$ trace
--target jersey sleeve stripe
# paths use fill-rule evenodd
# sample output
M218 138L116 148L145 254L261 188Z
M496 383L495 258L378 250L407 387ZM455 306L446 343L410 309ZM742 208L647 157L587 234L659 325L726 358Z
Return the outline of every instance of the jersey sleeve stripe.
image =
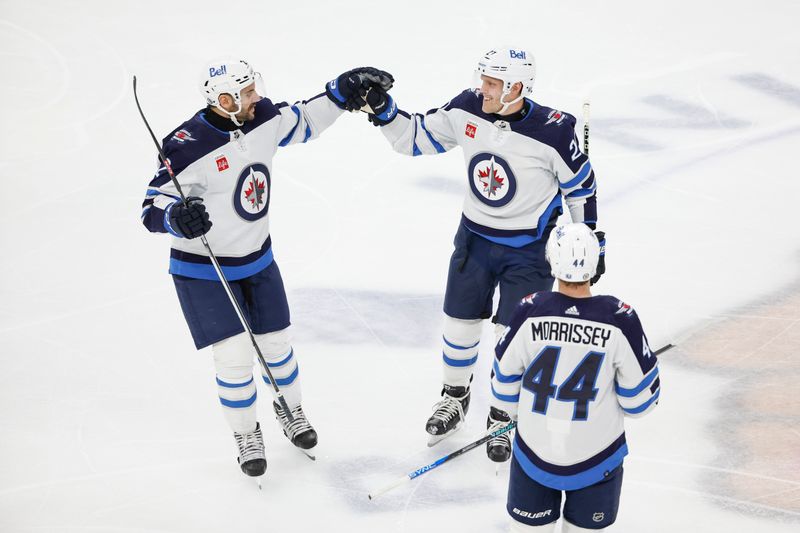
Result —
M630 389L621 387L615 380L615 391L620 396L629 398L637 396L640 393L646 388L655 380L659 373L657 366L649 375L647 375L639 385Z
M434 147L438 153L442 153L446 152L445 148L438 142L434 138L428 130L425 124L425 117L420 114L420 120L421 126L431 143Z
M171 226L170 219L171 212L172 208L176 203L171 203L164 211L164 215L163 220L164 228L171 234L177 237L184 237L179 233Z
M301 115L299 110L296 106L292 105L291 109L297 117L297 122L287 135L280 141L279 146L284 147L288 145L292 138L301 120Z
M637 407L633 408L623 408L623 411L629 414L638 414L646 410L651 405L659 399L660 393L660 388L650 399L641 405Z
M591 164L589 160L587 160L578 172L574 178L567 182L560 185L562 188L567 189L571 188L579 184L588 176L592 169Z
M412 156L416 157L422 155L421 151L416 143L417 129L417 122L414 117L410 117L414 125L414 129L412 139L413 146L412 149Z
M493 365L495 376L498 382L503 383L516 383L522 379L522 375L506 375L501 372L499 366L498 362L495 358Z
M579 189L569 193L567 196L569 198L573 198L587 196L594 194L596 188L594 184L590 188L584 189Z
M502 401L512 403L520 402L519 401L520 394L511 395L501 394L496 391L493 385L490 387L495 398Z

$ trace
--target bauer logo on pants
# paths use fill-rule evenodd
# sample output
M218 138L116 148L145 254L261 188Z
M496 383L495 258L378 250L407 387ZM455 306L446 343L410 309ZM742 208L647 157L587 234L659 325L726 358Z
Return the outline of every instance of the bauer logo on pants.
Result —
M244 168L240 174L234 192L233 202L235 210L241 218L250 221L254 221L261 218L267 214L270 200L271 179L268 168L262 163L254 163Z
M484 203L492 207L501 207L509 203L513 198L517 187L515 177L509 165L502 157L489 153L477 153L472 159L468 168L468 177L470 181L470 187L474 195Z

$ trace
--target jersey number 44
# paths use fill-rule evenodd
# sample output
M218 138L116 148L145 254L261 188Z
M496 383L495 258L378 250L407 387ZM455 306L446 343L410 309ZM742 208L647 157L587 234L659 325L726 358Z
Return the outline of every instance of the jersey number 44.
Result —
M532 411L544 415L547 411L550 399L554 397L556 401L574 402L573 420L587 420L588 416L589 403L595 400L598 390L595 386L605 353L592 351L586 354L582 361L578 364L566 380L556 388L554 378L562 348L553 346L547 346L536 356L523 375L522 384L523 388L531 392L534 397Z

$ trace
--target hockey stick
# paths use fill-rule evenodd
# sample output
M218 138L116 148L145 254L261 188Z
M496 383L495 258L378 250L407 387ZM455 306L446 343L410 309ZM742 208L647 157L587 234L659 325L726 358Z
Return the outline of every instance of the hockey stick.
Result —
M584 123L583 130L583 143L584 153L587 157L589 154L589 119L590 105L587 100L583 105L583 119Z
M590 104L588 100L583 103L583 148L584 154L588 156L589 152L589 126ZM654 356L658 356L674 347L674 344L669 343L653 352Z
M658 349L654 352L652 353L656 356L658 356L669 350L673 348L675 346L672 344L666 344L666 345Z
M462 448L442 457L436 461L420 468L399 478L391 483L369 494L368 498L372 500L404 483L408 482L443 464L448 461L466 453L486 442L494 438L510 431L516 427L516 422L512 421L507 425L467 445Z
M267 364L255 339L253 332L244 315L240 305L236 299L216 257L213 253L205 235L201 235L200 239L208 254L213 266L238 317L245 330L248 334L263 369L269 379L279 403L290 423L294 421L294 417L289 409L288 405L275 380ZM141 117L158 151L159 156L180 196L181 200L185 203L186 198L179 183L176 178L169 161L166 157L160 144L154 134L144 114L138 98L137 89L137 77L133 76L133 91L137 107Z

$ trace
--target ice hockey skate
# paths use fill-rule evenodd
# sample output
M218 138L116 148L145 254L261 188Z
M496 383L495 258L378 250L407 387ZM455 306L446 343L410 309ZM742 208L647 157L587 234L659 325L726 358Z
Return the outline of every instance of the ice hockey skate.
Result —
M298 405L291 409L291 414L294 419L290 422L288 418L278 403L272 403L276 414L276 418L279 422L287 438L306 455L311 459L315 461L315 456L311 451L317 444L318 439L317 434L306 418L301 405Z
M234 432L234 437L238 447L239 455L237 460L243 473L249 476L257 478L265 474L267 466L264 443L259 423L256 423L255 431L242 433ZM261 487L260 480L257 480L259 487Z
M492 462L500 463L508 461L511 456L511 444L510 431L501 435L495 437L488 441L486 447L487 455ZM508 425L511 421L510 416L506 413L492 406L487 421L487 433L492 433Z
M433 406L434 412L426 423L426 430L431 436L428 442L429 447L433 446L454 433L461 427L468 411L470 398L470 391L468 387L444 385L442 392L442 400Z

